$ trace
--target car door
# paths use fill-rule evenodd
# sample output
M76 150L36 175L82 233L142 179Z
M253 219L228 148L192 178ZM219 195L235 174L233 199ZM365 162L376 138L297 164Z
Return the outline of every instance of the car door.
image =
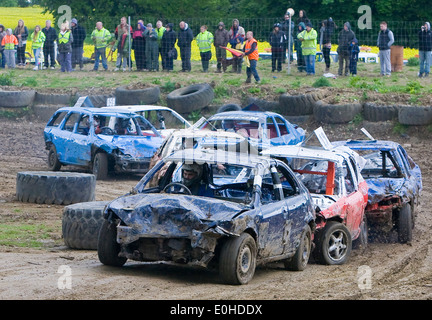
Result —
M80 134L77 133L79 120L81 119L81 113L77 112L72 112L68 114L68 115L66 120L64 124L63 130L64 134L62 138L63 142L63 158L65 163L69 164L80 165L84 164L79 154L79 145L83 139Z
M91 163L91 132L95 129L91 126L92 120L91 115L82 113L79 116L74 130L71 134L69 138L70 140L68 152L69 152L70 158L73 162L79 165L87 165Z
M68 153L70 137L74 129L77 118L77 113L69 112L65 117L64 121L57 127L57 130L53 131L53 144L55 145L57 152L59 161L63 163L74 164L69 162L69 151Z

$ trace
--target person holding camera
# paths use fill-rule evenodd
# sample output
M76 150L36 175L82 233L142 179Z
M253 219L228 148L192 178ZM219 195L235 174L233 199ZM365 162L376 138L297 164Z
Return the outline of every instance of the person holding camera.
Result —
M419 58L420 64L419 77L428 77L429 75L431 63L432 55L432 33L430 29L430 22L425 22L418 34L419 38Z

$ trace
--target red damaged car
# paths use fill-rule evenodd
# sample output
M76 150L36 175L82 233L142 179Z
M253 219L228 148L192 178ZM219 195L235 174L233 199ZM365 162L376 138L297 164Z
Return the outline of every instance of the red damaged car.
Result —
M323 264L336 265L344 264L348 260L352 250L352 246L367 246L368 231L365 210L368 199L368 189L367 184L360 173L365 161L362 157L347 147L333 147L327 139L327 143L322 143L323 147L285 146L274 147L262 152L275 158L284 158L289 162L290 166L309 191L312 197L317 214L316 219L317 228L314 237L315 248L312 253L315 261Z

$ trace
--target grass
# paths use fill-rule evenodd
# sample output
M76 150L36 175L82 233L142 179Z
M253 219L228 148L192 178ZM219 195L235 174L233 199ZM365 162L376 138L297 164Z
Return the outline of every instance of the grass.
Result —
M0 245L5 246L25 247L32 248L39 248L44 247L45 243L46 243L52 239L51 233L53 233L54 229L50 227L46 226L42 224L33 224L11 223L2 223L0 226Z

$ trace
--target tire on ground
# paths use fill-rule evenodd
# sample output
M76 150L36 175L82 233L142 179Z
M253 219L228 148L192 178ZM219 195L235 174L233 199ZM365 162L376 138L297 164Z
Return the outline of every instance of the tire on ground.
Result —
M149 105L154 104L158 102L160 97L160 87L158 86L142 89L134 89L130 90L123 86L122 87L118 87L115 91L116 105L138 105L140 104L145 105Z
M292 116L307 115L312 114L319 95L315 94L297 95L293 96L285 94L282 94L279 99L280 112L284 115Z
M79 249L96 250L97 248L98 236L100 228L105 220L103 217L103 211L105 207L110 201L94 201L90 202L77 203L67 206L63 209L62 228L62 233L65 245L73 249Z
M372 103L365 103L363 107L363 115L364 119L368 121L377 122L397 119L398 115L398 107L393 105L379 105Z
M347 123L353 120L356 115L362 112L362 104L348 104L334 105L326 104L321 101L318 101L314 109L313 113L316 121L324 123L332 124L336 124Z
M177 89L168 94L166 99L167 101L167 106L173 109L179 113L188 113L193 111L202 109L210 104L214 97L214 92L212 87L206 83L201 84L196 84L192 85L182 88Z
M242 109L240 105L232 103L230 103L228 104L222 105L217 111L217 113L232 111L240 111Z
M68 205L75 203L93 201L95 197L95 192L96 180L95 176L91 174L68 172L34 171L36 172L21 172L17 173L16 184L16 196L18 201L25 202L43 204Z
M399 123L406 125L428 125L432 123L432 107L428 106L402 106L399 108L398 119Z
M35 98L36 92L33 90L27 90L25 91L0 91L0 107L9 108L20 108L27 107L33 104L33 102Z

